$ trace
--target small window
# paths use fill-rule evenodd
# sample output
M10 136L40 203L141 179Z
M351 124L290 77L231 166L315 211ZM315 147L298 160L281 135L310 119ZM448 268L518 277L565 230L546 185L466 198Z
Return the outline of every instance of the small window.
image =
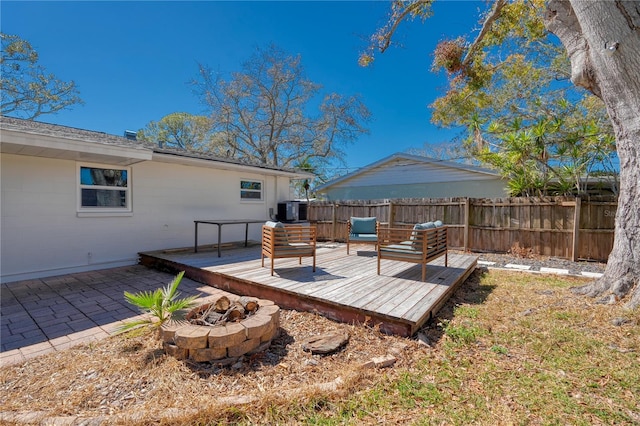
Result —
M241 201L263 201L263 185L261 181L257 181L241 180L240 185L240 193Z
M78 170L79 177L78 210L81 212L131 212L131 199L130 172L129 168L123 168L104 166L79 165Z

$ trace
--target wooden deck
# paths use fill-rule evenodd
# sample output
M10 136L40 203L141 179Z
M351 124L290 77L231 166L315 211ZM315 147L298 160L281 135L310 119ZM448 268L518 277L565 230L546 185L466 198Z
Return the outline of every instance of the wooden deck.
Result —
M303 258L301 266L296 259L275 259L275 276L270 275L269 259L265 259L265 266L261 267L259 244L255 243L246 248L223 248L222 257L218 258L216 251L199 249L198 253L194 253L193 248L140 253L140 264L174 273L184 270L186 277L236 294L252 296L272 300L283 308L314 312L339 321L350 323L365 323L371 326L379 326L383 332L405 336L410 336L437 312L460 284L466 280L476 266L477 256L448 253L448 267L444 267L444 257L435 260L427 265L426 281L422 283L420 265L397 261L383 260L381 264L381 275L377 275L377 254L370 245L352 244L351 254L347 256L345 244L333 243L318 243L316 273L312 272L312 258Z

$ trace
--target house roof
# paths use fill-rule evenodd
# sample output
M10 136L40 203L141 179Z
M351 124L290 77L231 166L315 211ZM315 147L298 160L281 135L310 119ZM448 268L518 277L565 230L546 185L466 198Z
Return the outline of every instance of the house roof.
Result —
M332 187L354 182L374 173L394 167L404 167L410 172L424 171L426 166L434 169L438 176L444 176L443 171L448 171L449 173L458 171L471 176L475 175L484 179L491 178L500 178L499 174L492 170L470 165L443 160L403 153L395 153L376 162L361 168L356 171L334 179L318 187L318 191L326 190ZM372 185L377 184L374 180L369 180ZM384 183L393 184L394 182L387 180ZM415 183L404 181L396 183Z
M202 153L195 153L163 148L147 143L105 133L17 118L0 116L0 152L8 154L28 155L42 157L107 163L117 165L129 165L144 161L154 161L185 164L202 167L210 167L226 169L256 169L262 173L285 176L296 179L313 178L313 174L302 171L249 163L232 158L218 157Z

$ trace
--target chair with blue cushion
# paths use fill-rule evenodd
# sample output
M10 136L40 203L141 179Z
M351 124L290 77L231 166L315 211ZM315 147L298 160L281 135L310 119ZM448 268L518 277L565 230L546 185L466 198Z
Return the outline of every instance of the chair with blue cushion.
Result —
M379 234L379 244L377 266L377 272L380 276L380 270L381 260L383 259L416 263L421 265L421 278L424 282L426 278L426 264L439 257L444 255L444 263L446 268L448 264L447 245L448 247L447 228L441 221L436 221L419 224L417 224L412 228L381 228Z
M379 222L378 222L376 217L351 217L348 223L347 236L347 254L349 254L350 244L352 242L357 243L374 244L377 250Z

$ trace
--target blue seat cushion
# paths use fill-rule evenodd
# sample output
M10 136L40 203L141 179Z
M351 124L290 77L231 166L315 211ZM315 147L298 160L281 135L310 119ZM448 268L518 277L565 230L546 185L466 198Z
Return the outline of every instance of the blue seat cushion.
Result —
M350 217L351 225L351 234L376 234L376 217Z

